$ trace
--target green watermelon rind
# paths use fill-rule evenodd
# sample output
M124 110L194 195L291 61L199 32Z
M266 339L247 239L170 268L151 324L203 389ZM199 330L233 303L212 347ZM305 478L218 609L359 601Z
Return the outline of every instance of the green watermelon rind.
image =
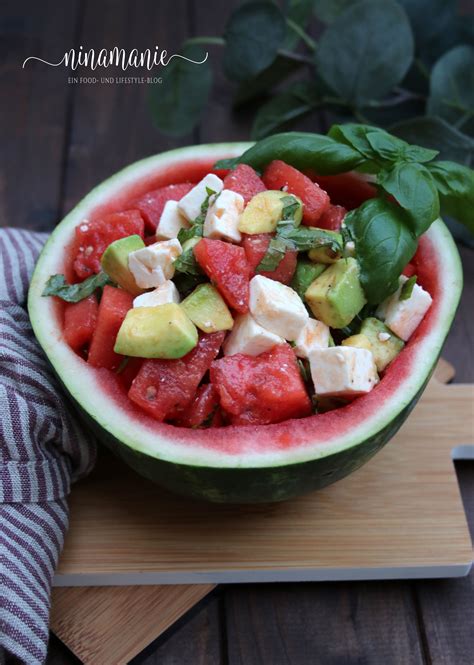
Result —
M443 288L436 321L418 346L412 369L400 385L376 411L349 430L320 441L315 427L314 438L294 447L277 447L253 444L260 437L270 438L284 426L274 425L257 428L231 428L192 431L165 425L158 430L138 420L102 390L99 375L74 353L63 340L52 299L40 297L50 274L63 272L64 250L72 240L75 227L97 207L105 204L129 186L174 164L196 160L211 160L240 154L251 145L247 143L223 143L181 148L144 159L122 170L92 190L58 225L48 240L38 260L30 286L28 306L34 332L60 380L89 423L102 440L138 472L169 489L192 496L214 501L245 502L282 500L329 484L343 477L363 464L395 434L413 408L434 368L455 313L462 289L462 271L459 256L451 235L441 220L435 221L427 233L439 256L439 264L444 267ZM232 436L245 444L237 451L230 451L226 441ZM206 446L206 437L222 437L223 445ZM291 431L297 432L300 421L291 421Z

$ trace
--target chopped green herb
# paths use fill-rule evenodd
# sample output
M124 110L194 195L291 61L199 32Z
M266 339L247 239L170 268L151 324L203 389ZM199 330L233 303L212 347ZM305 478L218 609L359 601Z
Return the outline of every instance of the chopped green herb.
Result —
M297 212L301 206L301 204L294 195L289 195L282 198L281 200L283 204L282 215L282 220L293 220Z
M181 244L194 237L203 237L203 226L210 203L210 198L217 193L209 187L206 187L207 196L201 206L201 210L199 215L192 223L191 227L187 229L180 229L178 235L178 239Z
M124 371L130 360L130 358L129 356L125 356L122 360L120 364L115 373L117 374L121 374Z
M404 283L401 289L399 299L400 301L409 300L413 292L414 287L417 281L417 275L413 275Z
M266 253L256 268L256 272L267 272L276 270L282 259L284 258L287 247L287 243L276 236L271 239L268 247Z
M202 274L202 271L194 255L192 248L182 253L174 262L173 264L176 271L184 274L197 276Z
M103 288L107 284L114 284L105 272L101 272L91 276L82 282L75 284L68 284L65 279L65 276L61 274L54 275L49 278L43 291L42 296L56 296L67 302L76 303L88 297L99 288Z

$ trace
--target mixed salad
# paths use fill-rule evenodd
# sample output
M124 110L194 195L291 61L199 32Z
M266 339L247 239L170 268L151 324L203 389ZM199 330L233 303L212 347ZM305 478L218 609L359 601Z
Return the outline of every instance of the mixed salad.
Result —
M131 401L155 420L185 427L268 424L338 408L373 390L408 342L432 304L432 296L418 282L412 262L418 238L439 214L438 191L430 180L416 182L418 204L404 178L416 178L437 153L404 143L379 130L364 128L368 154L340 134L348 129L334 128L331 140L339 146L339 159L358 172L319 176L308 170L304 156L312 151L310 135L283 134L277 151L274 136L259 143L240 158L224 161L197 183L177 183L156 189L130 202L125 209L79 224L69 253L71 284L61 274L50 277L43 295L65 300L63 335L70 347L93 367L117 373ZM306 147L299 159L294 159L287 143L299 139ZM353 141L363 142L360 126L355 126ZM393 246L389 230L402 219L393 234L399 240ZM349 161L350 151L357 152L358 160ZM272 152L289 160L272 158ZM431 186L437 197L428 197Z

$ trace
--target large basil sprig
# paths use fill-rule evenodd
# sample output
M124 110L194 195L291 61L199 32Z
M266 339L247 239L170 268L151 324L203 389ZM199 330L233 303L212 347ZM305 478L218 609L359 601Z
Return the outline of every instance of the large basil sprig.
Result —
M301 170L311 170L322 175L331 175L353 170L376 176L379 196L366 202L346 217L344 235L353 237L361 272L361 281L369 303L378 303L396 290L401 272L416 250L417 241L441 212L454 217L474 232L474 170L449 161L433 161L438 152L411 144L371 125L349 124L332 126L327 136L305 133L291 132L274 135L258 142L239 157L218 162L216 166L222 168L232 168L239 163L245 163L261 171L273 160L280 159ZM263 270L274 269L284 255L284 250L289 247L304 251L310 247L327 244L322 237L317 238L318 229L290 225L281 223L259 268Z
M288 132L271 136L259 141L239 157L220 160L215 164L216 168L233 168L239 163L245 163L260 171L272 160L281 160L292 165L301 170L312 169L321 174L330 175L353 169L363 163L364 157L348 145L335 141L331 137L312 133L296 132Z

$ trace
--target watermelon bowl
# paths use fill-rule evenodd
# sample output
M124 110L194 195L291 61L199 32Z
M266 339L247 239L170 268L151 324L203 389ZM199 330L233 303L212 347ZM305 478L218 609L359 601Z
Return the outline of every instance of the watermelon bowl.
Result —
M65 391L97 438L141 475L173 492L213 502L249 503L282 501L326 486L348 475L366 462L391 439L411 412L429 380L454 317L462 289L462 272L458 252L451 236L441 219L436 220L421 239L414 260L419 282L432 296L434 303L402 352L389 366L382 380L371 392L336 410L270 425L239 425L208 429L191 429L158 422L133 405L111 371L91 367L67 345L62 332L63 304L55 298L41 297L49 276L68 271L68 256L76 227L83 219L94 220L104 214L124 209L131 200L157 187L188 181L195 182L211 171L216 160L241 154L252 144L226 143L182 148L147 158L127 167L92 190L58 225L47 242L38 260L29 291L28 307L34 332Z

